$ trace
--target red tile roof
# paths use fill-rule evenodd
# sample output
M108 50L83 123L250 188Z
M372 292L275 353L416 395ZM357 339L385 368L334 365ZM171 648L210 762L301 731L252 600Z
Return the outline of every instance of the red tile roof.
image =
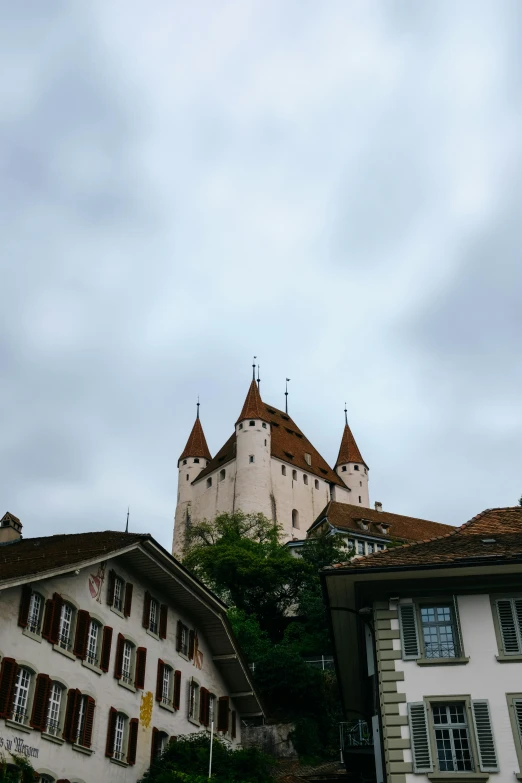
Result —
M382 551L344 563L337 564L334 568L349 571L414 567L446 566L470 563L481 565L522 559L522 506L488 509L460 527L443 536Z
M185 448L179 458L179 460L189 457L200 457L211 461L211 456L199 417L198 415L194 424L186 445Z
M271 456L281 460L307 473L347 489L341 478L337 475L305 436L288 414L262 402L263 412L260 416L259 411L255 414L256 418L269 422L271 426ZM198 475L193 483L197 482L236 457L236 436L235 432L211 461ZM310 455L310 465L307 461L305 455ZM246 418L252 418L254 414L249 413Z
M236 423L237 424L246 419L259 419L267 421L266 410L261 398L258 386L255 380L252 380L240 415Z
M309 532L326 518L330 524L337 528L342 530L362 532L378 537L384 540L419 541L453 532L455 528L449 525L373 509L351 504L331 501L321 513L308 531ZM368 526L368 530L363 530L361 526L364 521ZM380 525L388 526L385 534L380 528Z
M335 467L348 463L357 463L365 465L368 468L363 458L348 424L346 423L343 433L339 452Z

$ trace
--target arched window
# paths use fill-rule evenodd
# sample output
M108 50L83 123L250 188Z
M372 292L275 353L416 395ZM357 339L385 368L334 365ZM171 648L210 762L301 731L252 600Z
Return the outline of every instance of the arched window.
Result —
M15 683L12 712L10 717L19 724L28 724L28 712L33 680L33 673L28 669L21 666L18 670Z
M292 472L292 478L293 480L297 480L297 472L298 471L294 470Z
M207 480L206 484L207 488L210 488L212 485L212 477L209 477Z
M308 485L308 476L307 474L303 474L303 481L305 485Z
M152 742L151 759L155 759L161 757L167 746L169 742L169 735L164 731L159 730L154 727L152 731Z
M219 480L220 482L224 480L225 479L226 473L225 469L222 469L219 474Z
M281 465L281 471L282 475L286 476L286 467L285 465Z
M296 529L299 529L299 513L296 509L292 509L292 527Z

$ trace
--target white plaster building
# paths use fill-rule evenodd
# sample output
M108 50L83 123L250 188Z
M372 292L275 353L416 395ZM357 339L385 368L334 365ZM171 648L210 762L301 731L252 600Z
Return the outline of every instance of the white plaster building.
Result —
M337 667L347 718L364 718L372 728L377 782L418 783L453 781L510 783L522 779L522 507L487 510L453 532L439 538L379 552L323 571L322 577L331 614ZM346 759L353 758L354 747L345 743Z
M186 445L178 461L178 494L174 526L173 553L182 555L187 525L205 519L212 519L219 513L231 513L237 510L247 512L261 512L282 525L287 540L304 538L307 530L331 500L369 508L368 468L346 421L337 460L333 470L326 462L287 413L263 402L256 383L253 379L231 436L213 458L210 454L198 415Z
M89 533L20 539L21 523L14 515L6 514L0 522L0 752L9 759L9 750L26 755L44 783L93 783L97 781L137 781L172 736L207 730L213 716L216 730L234 746L241 741L241 719L263 713L228 623L225 606L149 535L112 532Z

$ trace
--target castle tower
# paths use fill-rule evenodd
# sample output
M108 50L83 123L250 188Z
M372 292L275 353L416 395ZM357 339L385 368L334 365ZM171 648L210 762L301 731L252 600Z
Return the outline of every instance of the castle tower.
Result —
M339 452L335 467L336 472L348 487L351 491L349 503L355 505L359 505L369 508L370 504L369 500L368 477L369 468L364 461L347 421L347 412L345 409L345 424Z
M192 482L205 467L212 458L208 447L199 416L199 401L197 407L197 416L186 445L178 461L178 494L174 526L173 552L176 557L181 557L183 552L186 530L191 521L191 510L193 498L193 491Z
M272 494L271 471L271 428L266 406L262 402L258 386L254 378L251 383L240 415L235 425L236 441L236 478L234 508L247 513L260 512L270 519L275 519L275 505Z

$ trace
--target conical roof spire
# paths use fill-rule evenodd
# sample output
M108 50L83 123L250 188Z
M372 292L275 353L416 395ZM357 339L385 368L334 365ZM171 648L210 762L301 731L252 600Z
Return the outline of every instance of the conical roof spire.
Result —
M348 463L357 463L362 464L368 467L363 459L360 451L346 419L345 425L339 452L335 467Z
M246 419L260 419L266 421L270 421L265 407L262 401L258 386L254 377L250 385L241 413L236 423L237 424Z
M211 461L211 455L208 447L199 416L199 400L198 398L197 412L197 416L186 445L179 459L184 459L188 457L201 457Z

